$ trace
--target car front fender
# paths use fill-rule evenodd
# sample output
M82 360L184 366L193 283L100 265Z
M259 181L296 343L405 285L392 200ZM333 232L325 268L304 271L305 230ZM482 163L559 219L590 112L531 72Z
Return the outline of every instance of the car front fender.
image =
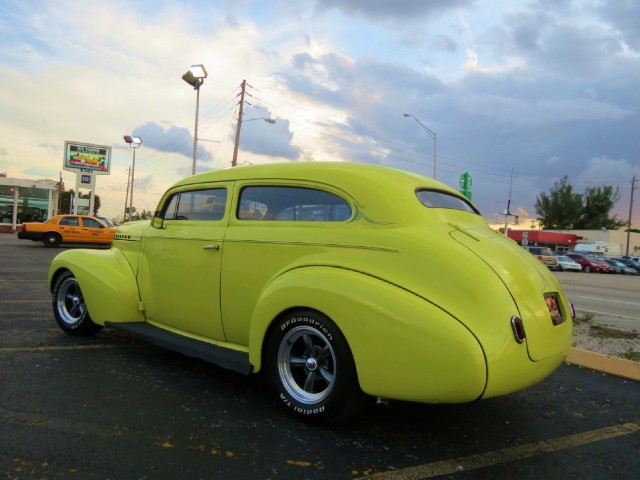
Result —
M113 322L141 322L145 320L141 307L136 279L129 263L124 256L118 249L103 250L78 249L68 250L57 255L51 263L48 276L49 286L52 292L57 277L63 270L70 270L76 278L82 291L89 314L93 322L100 325L104 325L106 321Z
M255 371L260 370L263 343L272 321L284 312L297 308L312 308L329 316L339 327L347 340L353 356L361 389L368 395L431 403L449 402L456 403L472 401L482 396L487 380L487 369L483 349L471 331L441 308L401 288L377 278L350 270L324 266L293 269L274 279L263 291L252 318L249 340L250 361Z

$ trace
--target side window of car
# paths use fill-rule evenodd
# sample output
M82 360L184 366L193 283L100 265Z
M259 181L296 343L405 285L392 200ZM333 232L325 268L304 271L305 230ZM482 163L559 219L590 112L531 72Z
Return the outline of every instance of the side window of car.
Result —
M79 226L79 221L77 217L65 217L60 220L59 225L68 226Z
M168 200L163 211L163 218L166 220L188 220L211 221L221 220L224 216L227 198L227 192L226 188L219 188L215 189L197 190L176 193Z
M341 197L333 193L321 190L309 188L282 186L253 186L245 188L241 191L237 216L241 220L286 221L303 221L336 222L348 220L352 214L352 209L348 202Z
M99 228L103 227L102 226L98 221L90 218L84 218L82 219L83 225L84 227Z

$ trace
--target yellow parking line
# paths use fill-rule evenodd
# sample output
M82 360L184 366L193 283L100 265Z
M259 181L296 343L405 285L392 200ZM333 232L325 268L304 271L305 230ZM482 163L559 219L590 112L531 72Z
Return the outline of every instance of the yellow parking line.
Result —
M100 345L96 344L94 345L83 345L61 346L53 346L31 347L0 347L0 353L19 352L29 352L52 351L79 350L102 349L117 348L121 348L126 345L110 345L104 344Z
M613 426L557 438L470 456L436 462L424 465L380 473L375 475L376 480L417 480L452 474L529 458L538 455L579 446L586 444L631 434L640 430L640 423L627 423Z
M29 303L27 304L36 303L47 303L47 304L51 303L51 300L2 300L1 302L0 300L0 304L18 304Z

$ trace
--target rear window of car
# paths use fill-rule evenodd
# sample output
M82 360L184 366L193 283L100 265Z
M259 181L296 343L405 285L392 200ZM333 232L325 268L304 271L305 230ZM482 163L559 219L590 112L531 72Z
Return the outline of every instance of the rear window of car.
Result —
M76 217L65 217L60 220L59 225L68 226L79 226L79 219Z
M467 201L450 193L442 191L422 189L417 191L416 194L421 203L427 207L432 208L440 208L460 210L471 213L479 214L479 212Z
M527 247L526 249L531 253L535 255L553 256L553 253L551 249L547 247Z
M251 186L244 188L241 192L238 206L237 219L242 220L275 221L304 221L327 222L339 222L348 220L352 214L351 206L345 199L333 193L316 189L301 187L277 186Z

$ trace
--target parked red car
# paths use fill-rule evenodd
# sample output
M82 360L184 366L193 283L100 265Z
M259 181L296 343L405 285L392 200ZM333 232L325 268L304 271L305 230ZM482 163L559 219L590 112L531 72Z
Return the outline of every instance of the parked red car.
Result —
M573 252L569 252L564 255L569 257L577 263L582 264L582 271L587 273L592 272L609 273L610 267L608 263L593 256Z

